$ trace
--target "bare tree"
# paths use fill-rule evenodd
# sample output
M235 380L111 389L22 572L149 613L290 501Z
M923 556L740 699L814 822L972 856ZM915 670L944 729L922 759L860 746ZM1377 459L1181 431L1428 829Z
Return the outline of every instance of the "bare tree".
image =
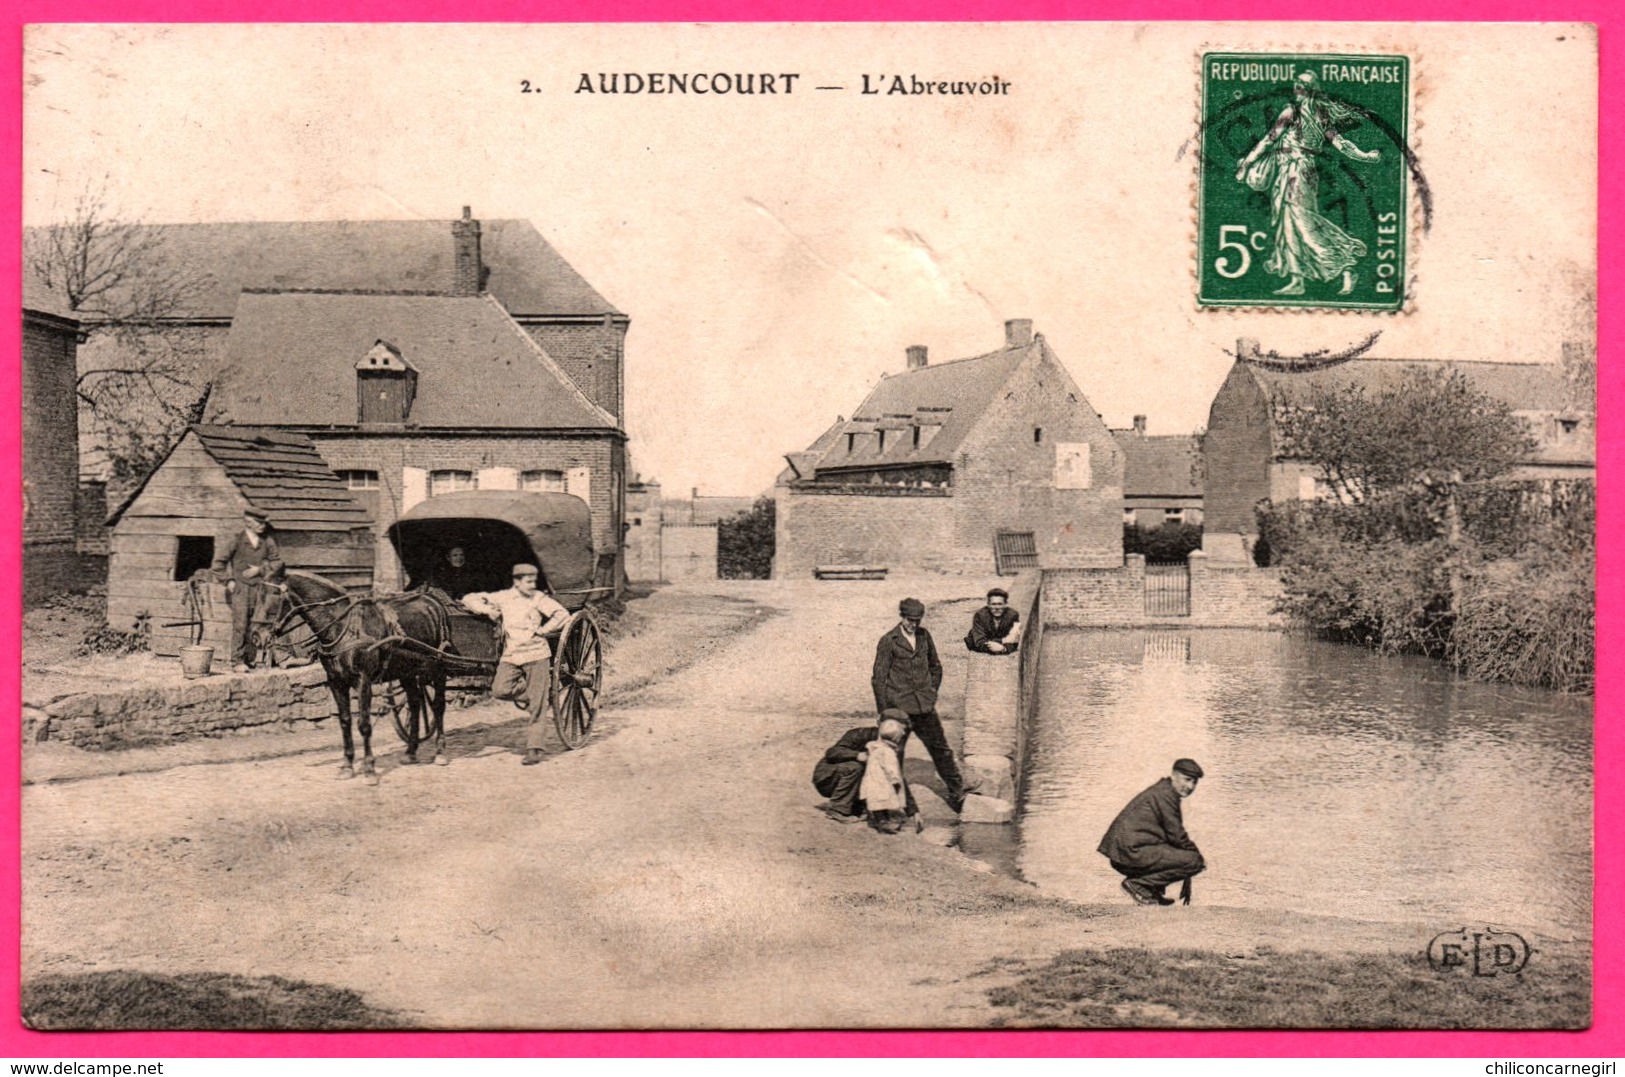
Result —
M77 198L71 218L57 224L25 231L25 270L66 305L87 333L75 387L83 410L108 455L116 481L140 478L161 458L189 424L200 419L211 387L205 351L208 333L184 321L211 283L207 275L166 255L167 233L163 227L121 221L110 212L106 180L88 186Z

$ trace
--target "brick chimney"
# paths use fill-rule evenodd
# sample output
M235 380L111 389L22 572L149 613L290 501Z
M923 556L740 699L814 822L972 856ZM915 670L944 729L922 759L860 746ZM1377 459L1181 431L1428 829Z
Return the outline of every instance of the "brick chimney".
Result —
M1236 359L1243 361L1253 361L1261 358L1261 351L1259 341L1254 338L1238 338L1236 344Z
M928 365L928 350L926 345L913 345L906 348L906 370L911 371L921 369Z
M1136 435L1143 436L1146 434L1147 424L1147 416L1142 414L1133 416L1133 429Z
M452 228L455 255L452 294L460 296L475 296L482 291L484 271L481 255L481 230L479 221L471 217L471 207L465 205L462 210L462 219L453 221Z
M1005 321L1006 348L1024 347L1032 343L1033 337L1033 323L1031 319L1013 319Z

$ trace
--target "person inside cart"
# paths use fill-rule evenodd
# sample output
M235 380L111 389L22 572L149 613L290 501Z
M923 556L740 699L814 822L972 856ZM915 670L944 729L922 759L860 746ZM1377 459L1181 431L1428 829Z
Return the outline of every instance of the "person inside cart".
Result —
M500 620L504 637L503 651L492 682L492 698L512 701L528 714L524 766L535 765L542 760L543 714L549 707L552 650L548 637L560 632L569 618L568 610L538 588L539 569L532 564L517 564L512 571L513 587L499 592L465 594L461 602L470 611Z

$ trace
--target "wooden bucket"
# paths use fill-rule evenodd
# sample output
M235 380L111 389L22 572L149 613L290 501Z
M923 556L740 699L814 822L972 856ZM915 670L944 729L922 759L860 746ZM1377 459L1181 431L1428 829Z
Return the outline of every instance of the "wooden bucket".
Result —
M179 652L183 675L188 679L196 679L210 675L214 650L213 646L199 645L180 647Z

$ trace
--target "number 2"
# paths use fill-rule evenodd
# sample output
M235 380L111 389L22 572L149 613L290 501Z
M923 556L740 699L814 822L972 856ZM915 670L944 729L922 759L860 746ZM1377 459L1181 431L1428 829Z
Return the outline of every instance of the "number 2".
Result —
M534 92L530 82L527 78L526 80L521 80L521 87L522 85L521 93L530 93Z

